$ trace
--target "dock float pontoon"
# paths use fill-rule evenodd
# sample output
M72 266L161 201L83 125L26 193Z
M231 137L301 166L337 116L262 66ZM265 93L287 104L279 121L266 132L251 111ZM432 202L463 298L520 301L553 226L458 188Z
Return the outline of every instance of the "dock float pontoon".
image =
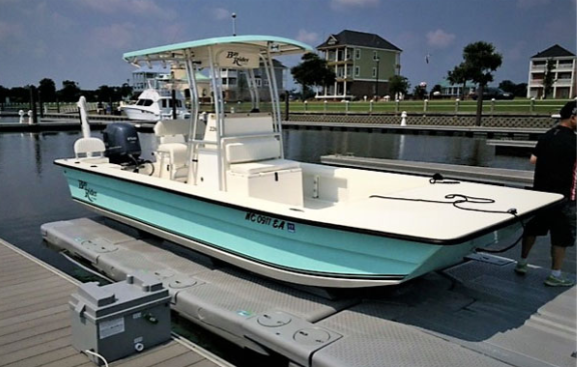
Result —
M431 273L398 287L350 291L334 294L332 299L305 290L263 278L225 264L212 262L208 257L155 238L140 239L134 230L107 219L77 219L46 224L41 227L44 238L55 247L64 250L117 281L134 271L145 271L161 280L171 292L173 309L182 316L238 345L263 354L279 353L287 358L292 366L320 367L339 366L363 367L402 366L571 366L575 366L576 318L576 288L561 289L543 287L542 281L548 271L533 267L524 278L514 274L514 261L489 255L473 255L469 261L437 273Z

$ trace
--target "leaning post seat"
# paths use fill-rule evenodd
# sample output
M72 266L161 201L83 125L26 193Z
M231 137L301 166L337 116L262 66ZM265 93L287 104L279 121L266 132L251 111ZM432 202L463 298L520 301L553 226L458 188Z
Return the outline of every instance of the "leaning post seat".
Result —
M156 152L159 161L160 171L160 177L165 177L164 175L168 174L168 178L172 180L179 178L185 177L187 172L187 140L189 129L189 120L176 119L174 120L161 120L156 123L154 127L154 132L158 139L158 146Z

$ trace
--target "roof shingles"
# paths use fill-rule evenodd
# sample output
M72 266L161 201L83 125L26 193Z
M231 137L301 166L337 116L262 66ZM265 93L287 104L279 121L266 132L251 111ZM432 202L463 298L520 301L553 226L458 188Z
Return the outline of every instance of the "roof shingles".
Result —
M401 49L376 34L360 32L348 30L343 30L338 34L329 36L329 38L323 43L316 48L319 49L333 47L337 45L358 46L381 49L397 51L402 51ZM335 42L330 42L333 38Z
M563 57L573 57L576 55L556 44L554 46L550 47L547 49L538 53L531 57L532 58L542 58Z

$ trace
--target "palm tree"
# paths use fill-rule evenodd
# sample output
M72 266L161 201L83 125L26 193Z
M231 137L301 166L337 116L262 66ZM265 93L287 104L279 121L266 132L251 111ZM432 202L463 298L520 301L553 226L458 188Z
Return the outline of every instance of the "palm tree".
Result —
M502 55L496 52L495 51L495 47L489 43L480 41L466 45L463 52L464 64L468 71L471 80L478 84L477 94L478 96L477 102L476 123L477 127L481 125L481 120L483 101L483 93L485 88L489 82L493 81L493 76L492 72L496 71L502 64Z

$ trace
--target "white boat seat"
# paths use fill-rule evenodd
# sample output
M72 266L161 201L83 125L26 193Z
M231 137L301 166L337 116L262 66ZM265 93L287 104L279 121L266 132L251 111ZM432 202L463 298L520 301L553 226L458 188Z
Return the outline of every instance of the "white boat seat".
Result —
M167 164L170 173L169 177L172 181L186 173L187 161L187 152L186 137L189 128L187 120L176 120L162 120L157 122L154 127L154 131L159 140L159 144L156 151L163 167Z
M230 165L230 170L232 173L246 175L255 175L260 173L275 172L283 170L297 169L300 168L300 163L296 161L289 160L283 159L271 159L273 160L268 160L256 162L234 164Z
M98 138L91 137L89 138L81 138L77 140L74 145L74 152L76 158L81 158L94 160L95 163L102 162L108 162L108 158L103 157L106 149L104 142Z
M273 159L277 159L281 157L280 147L280 143L276 138L271 136L272 137L253 138L243 139L239 141L226 144L226 149L225 147L227 162L233 164L243 163Z

